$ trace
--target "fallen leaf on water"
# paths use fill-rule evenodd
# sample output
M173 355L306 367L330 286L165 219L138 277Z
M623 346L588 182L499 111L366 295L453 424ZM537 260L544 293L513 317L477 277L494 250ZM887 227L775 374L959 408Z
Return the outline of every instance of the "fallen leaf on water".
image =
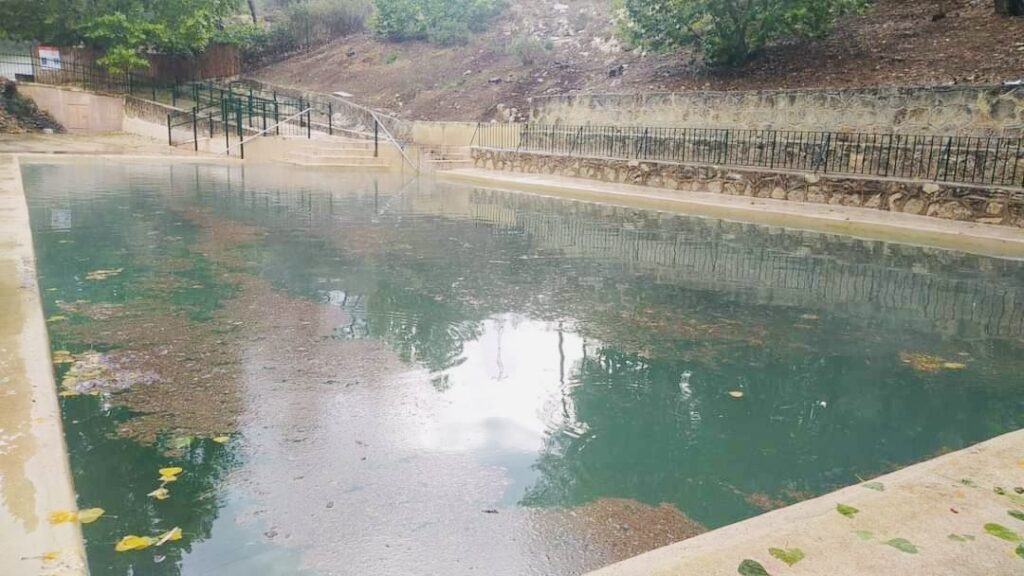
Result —
M1020 558L1024 559L1024 544L1020 544L1016 549L1015 552Z
M63 321L67 319L66 316L60 315L55 315L48 318L47 317L47 322L56 322Z
M860 511L856 508L840 503L836 507L837 512L844 516L849 518L853 518Z
M100 508L91 508L78 511L78 520L83 524L88 524L94 522L104 514L104 509Z
M152 538L144 536L129 535L122 538L115 546L115 550L118 552L123 552L131 550L140 550L150 546L155 542Z
M231 438L228 436L217 436L211 439L213 440L213 441L220 444L224 444L228 442Z
M71 363L75 360L72 355L69 351L65 350L59 350L52 353L52 360L54 364L60 364Z
M745 395L743 391L737 390L733 390L728 392L729 396L733 398L741 398Z
M1018 520L1023 521L1024 521L1024 511L1016 510L1009 510L1008 513L1010 516Z
M164 483L177 481L177 476L183 472L183 469L180 467L167 467L159 469L160 479Z
M164 500L170 497L169 491L165 487L161 487L147 494L147 496L152 497L158 500Z
M45 562L57 560L60 554L60 551L46 551L41 555L41 559Z
M175 527L157 537L156 546L160 546L169 541L176 541L182 539L182 532L179 527Z
M894 538L884 543L905 553L912 554L916 554L918 551L917 547L909 541L903 538Z
M974 536L967 534L949 534L947 538L954 541L961 542L973 541L975 539Z
M112 276L115 276L119 274L123 271L123 268L117 268L119 269L101 270L97 270L87 273L86 278L88 280L104 280Z
M779 548L770 548L769 553L774 557L787 564L788 566L792 566L806 557L803 552L798 548L783 549Z
M77 522L78 517L77 512L65 510L50 511L49 518L49 522L54 525L65 523Z
M875 481L873 482L868 482L862 485L862 487L873 490L881 492L885 490L884 484L880 482Z
M1021 537L1016 532L997 523L989 523L984 525L985 531L991 535L1004 540L1012 542L1021 542Z
M740 564L737 570L742 576L770 576L764 567L757 561L749 559L745 559Z
M962 363L953 362L937 356L918 353L900 352L899 357L902 362L909 365L916 370L923 372L934 373L944 370L962 370L968 366Z
M863 530L859 530L854 532L859 539L866 541L871 540L874 536L872 532Z

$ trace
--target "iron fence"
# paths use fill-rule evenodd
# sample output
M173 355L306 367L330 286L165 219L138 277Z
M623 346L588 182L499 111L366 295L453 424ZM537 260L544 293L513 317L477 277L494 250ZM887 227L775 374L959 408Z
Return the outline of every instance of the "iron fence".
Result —
M474 139L474 146L501 150L544 153L578 157L592 157L792 170L820 173L904 178L934 181L1024 187L1024 138L1012 138L761 130L550 125L527 124L480 124Z

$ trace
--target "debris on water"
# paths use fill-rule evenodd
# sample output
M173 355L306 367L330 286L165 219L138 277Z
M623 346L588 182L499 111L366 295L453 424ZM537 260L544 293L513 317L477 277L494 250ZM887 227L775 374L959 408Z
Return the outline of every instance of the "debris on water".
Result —
M158 500L164 500L170 497L169 491L165 487L161 486L161 487L147 494L147 496L152 497Z
M921 353L900 352L899 357L903 363L910 365L914 370L930 373L936 373L945 370L962 370L968 367L965 363L953 362L940 357Z
M130 353L101 353L93 351L72 355L64 351L54 352L54 363L63 363L74 362L62 380L63 395L111 393L124 390L138 384L150 384L159 380L158 376L151 372L141 372L128 367L135 362Z
M162 468L158 471L160 475L160 481L166 483L173 482L177 480L177 476L181 474L184 470L180 467L166 467Z
M729 396L736 399L743 398L745 394L743 391L739 390L733 390L728 392Z
M123 312L124 306L120 304L116 304L104 302L91 302L84 300L77 300L73 302L66 302L58 299L56 305L62 312L84 316L93 320L105 320Z
M87 273L86 278L88 280L97 281L101 281L120 274L125 269L121 268L105 270L97 270Z
M486 509L482 511L484 512L482 513L489 514L497 514L500 512L496 509Z

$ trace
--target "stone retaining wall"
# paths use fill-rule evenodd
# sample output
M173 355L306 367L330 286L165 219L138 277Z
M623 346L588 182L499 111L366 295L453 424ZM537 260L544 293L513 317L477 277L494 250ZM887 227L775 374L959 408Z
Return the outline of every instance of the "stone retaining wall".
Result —
M530 122L548 124L633 126L795 130L917 134L947 136L995 136L1016 137L1024 135L1024 87L994 86L952 86L938 87L763 91L658 93L629 95L607 94L538 97L531 101Z
M867 208L990 224L998 224L1024 228L1024 194L1023 190L891 179L872 179L844 176L826 176L804 173L745 169L663 162L572 157L474 148L472 152L474 165L479 168L527 173L550 174L687 191L707 192Z

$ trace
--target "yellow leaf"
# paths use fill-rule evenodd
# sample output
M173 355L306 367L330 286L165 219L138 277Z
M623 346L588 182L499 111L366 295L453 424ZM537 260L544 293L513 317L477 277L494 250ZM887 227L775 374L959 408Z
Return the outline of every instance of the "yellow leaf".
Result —
M65 510L58 510L50 513L49 516L49 522L54 525L64 523L76 522L78 518L77 512Z
M77 396L80 394L73 390L64 390L57 394L61 397L66 397Z
M46 322L57 322L66 320L66 316L60 315L55 315L48 318Z
M168 499L170 495L168 489L161 487L149 493L148 496L155 498L158 500L163 500Z
M183 469L180 467L165 467L167 468L162 468L158 471L161 476L172 476L170 477L176 476L182 473Z
M60 551L47 551L42 554L41 559L45 562L51 562L57 560L60 554Z
M160 476L159 479L162 483L169 483L174 482L178 479L177 476Z
M961 370L966 368L967 366L966 364L954 362L946 362L942 365L944 369L953 370Z
M733 390L728 393L731 397L736 398L740 398L744 397L744 392L739 390Z
M169 541L176 541L182 539L182 530L178 527L176 527L160 535L157 539L156 546L160 546L165 543Z
M80 510L78 513L78 519L81 523L86 524L94 522L105 513L104 509L100 508L89 508L91 509Z
M219 436L212 438L213 441L220 444L224 444L228 442L230 440L230 436Z
M52 360L54 364L60 364L71 363L74 361L73 357L69 351L65 350L59 350L53 352L52 356Z
M152 538L144 536L129 535L122 538L115 546L115 550L118 552L123 552L131 550L140 550L148 547L152 545L154 541Z

